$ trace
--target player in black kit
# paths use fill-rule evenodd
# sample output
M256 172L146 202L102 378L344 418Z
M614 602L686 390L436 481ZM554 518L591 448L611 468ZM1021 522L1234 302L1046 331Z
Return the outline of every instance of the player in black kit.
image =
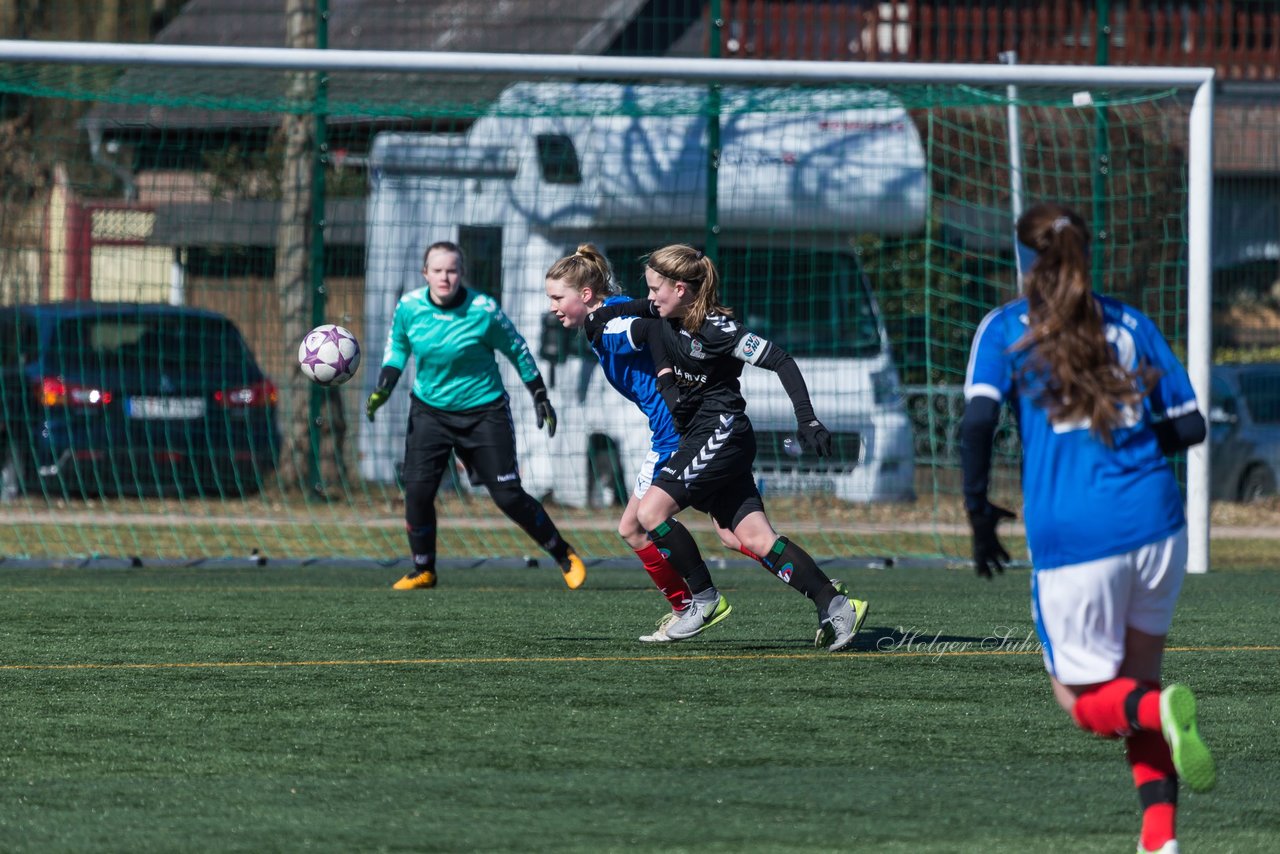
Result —
M732 532L745 549L757 554L765 567L817 605L824 646L833 652L850 646L867 615L867 603L847 596L824 574L806 550L773 530L751 472L757 448L755 434L746 414L739 379L745 363L777 372L796 411L801 445L823 457L831 454L831 435L815 416L804 380L793 358L777 346L742 327L718 300L719 273L709 257L687 245L670 245L648 255L645 272L650 298L603 307L589 316L585 329L590 337L609 322L629 322L633 339L651 348L660 388L681 433L680 447L668 461L639 505L638 519L658 548L671 551L671 562L678 567L695 567L687 578L695 602L668 632L674 637L691 637L711 622L726 605L700 561L681 555L682 539L668 540L671 518L689 505L710 514L718 528Z

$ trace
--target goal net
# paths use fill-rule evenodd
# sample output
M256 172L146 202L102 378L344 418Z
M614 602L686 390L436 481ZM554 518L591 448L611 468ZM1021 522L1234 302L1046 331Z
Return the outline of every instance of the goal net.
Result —
M585 341L549 317L543 276L553 261L589 242L606 252L623 291L642 295L645 254L668 243L691 243L718 262L723 299L741 323L791 352L805 373L818 415L835 435L832 459L796 452L794 417L775 375L747 367L742 382L759 443L755 474L774 524L826 560L963 560L969 548L960 492L958 429L969 340L984 314L1018 294L1012 212L1041 199L1061 200L1082 212L1094 230L1095 288L1142 308L1180 349L1187 343L1189 96L1173 87L887 83L634 81L645 75L620 71L616 80L401 70L311 72L258 67L6 61L0 64L0 162L5 176L0 224L0 413L3 417L3 555L32 561L399 560L405 551L401 470L412 370L372 423L364 417L397 299L421 285L424 248L445 239L464 249L467 287L494 296L530 347L560 418L554 438L537 429L531 400L501 353L523 481L582 555L595 559L628 555L614 529L650 443L645 418L609 386ZM442 561L540 556L539 548L502 515L460 461L452 459L437 500ZM296 366L301 336L320 322L344 325L361 341L363 362L351 383L326 390L306 381ZM993 498L1019 506L1017 429L1009 422L998 431ZM686 513L710 556L727 556L696 513Z

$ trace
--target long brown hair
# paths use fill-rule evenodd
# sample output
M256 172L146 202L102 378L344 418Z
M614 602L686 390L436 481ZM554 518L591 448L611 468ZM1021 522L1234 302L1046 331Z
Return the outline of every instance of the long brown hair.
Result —
M682 327L691 332L697 332L710 314L719 314L729 317L733 316L733 310L718 302L719 273L713 262L700 251L683 244L672 244L656 250L645 259L647 266L666 278L683 283L693 293L693 298L682 320Z
M1034 374L1042 387L1035 402L1047 411L1052 422L1064 423L1088 420L1092 434L1110 447L1113 431L1124 423L1124 407L1140 406L1160 373L1144 363L1132 371L1120 365L1106 337L1101 307L1092 294L1089 273L1089 230L1081 215L1057 203L1040 203L1026 210L1017 222L1017 239L1039 255L1024 278L1024 292L1028 303L1029 329L1012 348L1030 351L1024 374Z
M561 258L552 265L547 272L545 278L561 280L579 292L590 286L595 295L601 298L620 293L620 288L615 284L612 269L607 259L592 243L586 243L578 246L574 254Z

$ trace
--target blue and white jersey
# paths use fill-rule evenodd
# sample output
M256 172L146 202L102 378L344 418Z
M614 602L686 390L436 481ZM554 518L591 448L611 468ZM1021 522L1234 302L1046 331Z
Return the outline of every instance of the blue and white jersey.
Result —
M631 326L636 317L624 317L610 320L592 345L608 381L623 396L637 405L647 417L652 434L652 449L665 458L679 447L679 436L674 426L671 414L657 388L653 361L647 349L631 337ZM629 301L627 297L616 296L605 299L607 304Z
M1125 553L1169 536L1185 526L1182 495L1150 425L1153 417L1175 418L1197 409L1189 377L1157 328L1146 316L1116 299L1095 295L1102 308L1106 335L1122 366L1132 371L1143 361L1161 373L1140 411L1127 411L1124 423L1112 432L1113 446L1109 448L1091 434L1089 422L1053 423L1036 401L1035 379L1023 374L1030 351L1012 349L1028 330L1027 300L1013 301L987 315L975 333L965 383L965 400L983 396L1015 407L1023 449L1022 482L1027 539L1035 569L1050 569Z

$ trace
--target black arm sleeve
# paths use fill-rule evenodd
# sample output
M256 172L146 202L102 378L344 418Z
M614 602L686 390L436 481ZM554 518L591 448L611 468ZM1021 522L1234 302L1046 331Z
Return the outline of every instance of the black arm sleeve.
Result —
M790 354L775 344L770 343L768 350L755 365L776 372L793 406L797 419L801 423L808 423L816 418L804 378L797 364Z
M1161 451L1167 456L1172 456L1192 446L1203 442L1207 434L1207 426L1204 418L1198 409L1177 417L1152 423L1152 428L1157 437Z
M621 317L630 316L644 318L653 318L658 316L656 310L648 299L634 299L626 302L604 305L589 314L583 328L589 340L594 341L606 324L611 320Z
M631 327L632 341L637 345L643 344L648 348L655 368L655 374L660 370L673 368L673 363L670 358L666 343L662 334L662 320L642 318L632 322Z
M971 513L984 513L988 505L988 491L993 442L998 421L1001 403L986 397L974 397L966 403L960 429L963 488L966 509Z
M681 400L674 374L669 371L658 376L656 380L656 385L658 390L672 415L677 416L681 409L680 404Z
M376 387L378 389L383 389L389 392L393 390L402 374L402 370L391 366L383 366L379 374Z

